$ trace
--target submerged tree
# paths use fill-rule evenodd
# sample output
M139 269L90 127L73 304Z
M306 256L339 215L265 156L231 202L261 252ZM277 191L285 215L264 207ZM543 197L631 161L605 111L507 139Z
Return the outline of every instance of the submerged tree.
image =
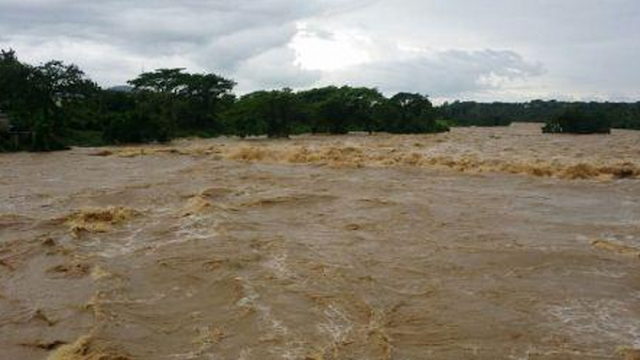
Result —
M317 127L318 130L332 134L344 134L352 130L364 130L372 132L377 128L373 111L376 106L384 101L384 97L376 89L362 88L354 88L346 86L339 88L332 88L332 90L320 103L317 109L319 121Z
M139 103L150 102L150 104L141 104L141 106L154 110L147 115L152 117L157 116L161 117L163 121L170 123L171 127L188 130L206 130L218 133L223 130L218 122L218 115L234 100L231 91L235 85L233 81L214 74L192 74L184 72L180 67L173 69L160 69L142 74L128 83L133 86L135 93L140 94L137 98Z
M239 99L231 109L224 116L227 125L231 133L242 137L256 135L261 135L265 134L269 137L274 138L285 138L290 136L296 120L302 116L302 111L299 100L295 94L289 89L269 91L260 91L248 94Z
M510 126L514 119L524 116L524 107L522 104L500 103L496 102L492 103L462 102L456 101L452 103L445 103L437 109L440 116L455 126L478 126L483 127Z
M447 131L448 127L436 121L437 119L437 114L431 102L428 97L421 94L413 93L398 93L379 107L378 112L380 117L383 121L382 130L393 133L430 133Z
M579 107L570 107L561 114L548 121L543 129L543 133L562 133L585 134L607 134L611 133L611 121L608 115L600 111L586 111Z

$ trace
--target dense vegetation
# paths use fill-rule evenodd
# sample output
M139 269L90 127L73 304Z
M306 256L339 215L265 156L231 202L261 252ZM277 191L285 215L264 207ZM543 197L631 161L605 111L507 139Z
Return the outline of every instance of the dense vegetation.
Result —
M181 136L216 136L221 135L287 137L292 134L309 133L345 134L349 132L430 133L448 131L449 126L507 126L513 121L549 122L545 129L549 132L607 132L610 124L614 127L640 129L640 103L589 103L575 104L552 101L535 101L521 104L461 102L447 103L435 108L429 98L420 94L400 93L388 98L375 89L331 86L295 92L289 89L255 92L237 98L233 93L234 81L214 74L190 74L181 69L164 69L143 73L123 87L102 89L75 66L54 60L38 66L21 63L13 51L1 51L0 56L0 111L10 117L11 129L0 122L0 151L19 150L48 151L75 145L92 146L107 144L162 142Z
M548 133L561 133L584 134L610 134L612 121L607 114L601 111L588 111L580 107L572 107L567 109L562 113L554 117L546 123L543 132Z
M214 74L190 74L181 69L162 69L142 74L129 82L129 86L103 90L90 80L76 66L54 61L37 67L20 62L13 51L3 51L0 55L0 109L11 117L12 134L27 133L27 137L18 142L8 141L8 132L0 133L0 143L4 150L28 149L38 151L61 149L68 145L93 145L127 143L162 142L178 136L216 136L221 135L285 137L304 132L343 134L353 131L407 133L426 133L447 131L448 127L437 119L438 113L425 95L404 93L388 98L375 89L346 87L328 87L296 92L289 89L256 92L239 97L232 94L235 82Z
M566 113L573 113L569 116L586 116L586 119L575 119L579 122L585 121L590 122L593 117L598 116L600 120L614 128L640 130L640 102L632 103L570 102L533 100L525 103L497 103L456 102L443 104L440 108L440 113L454 125L460 125L491 126L492 121L501 125L505 125L512 121L527 122L556 122L559 117Z

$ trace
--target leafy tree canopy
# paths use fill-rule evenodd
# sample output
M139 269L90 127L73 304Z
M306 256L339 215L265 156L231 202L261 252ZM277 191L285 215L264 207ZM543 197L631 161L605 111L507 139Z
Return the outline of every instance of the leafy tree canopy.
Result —
M28 134L19 138L18 147L8 145L8 126L0 135L0 150L59 150L68 145L96 145L115 143L166 141L178 136L215 136L222 135L288 137L292 134L315 133L345 134L351 131L405 133L432 133L448 131L449 126L507 126L514 121L547 122L545 132L592 133L607 133L612 128L640 129L640 103L576 103L536 100L524 103L500 103L456 102L434 106L427 95L416 93L403 92L387 97L374 88L343 86L330 86L299 91L288 89L255 92L239 97L233 95L234 81L213 73L193 74L179 68L167 68L143 73L127 83L132 87L118 87L102 90L75 65L52 61L37 65L22 63L13 50L1 50L0 55L0 110L10 117L12 133Z

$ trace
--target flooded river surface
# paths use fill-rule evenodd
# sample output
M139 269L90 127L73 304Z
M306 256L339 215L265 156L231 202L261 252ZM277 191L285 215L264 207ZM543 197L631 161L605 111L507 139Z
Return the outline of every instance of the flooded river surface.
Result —
M506 129L455 129L451 134L406 136L356 134L342 137L302 136L287 140L182 140L168 145L83 149L47 154L0 154L0 359L85 359L89 360L174 359L639 359L640 350L640 132L616 131L611 135L582 136L542 135L537 125L516 125Z

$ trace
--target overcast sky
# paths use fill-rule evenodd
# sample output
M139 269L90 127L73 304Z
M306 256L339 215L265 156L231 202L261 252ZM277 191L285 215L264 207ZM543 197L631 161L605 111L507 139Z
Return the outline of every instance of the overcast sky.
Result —
M121 85L142 71L163 67L183 67L195 72L215 72L238 81L238 91L285 87L302 88L330 84L345 84L376 87L385 92L410 91L427 93L437 100L460 99L517 101L539 98L640 101L640 0L240 0L0 0L0 48L14 48L22 60L34 63L55 59L76 63L103 86Z

